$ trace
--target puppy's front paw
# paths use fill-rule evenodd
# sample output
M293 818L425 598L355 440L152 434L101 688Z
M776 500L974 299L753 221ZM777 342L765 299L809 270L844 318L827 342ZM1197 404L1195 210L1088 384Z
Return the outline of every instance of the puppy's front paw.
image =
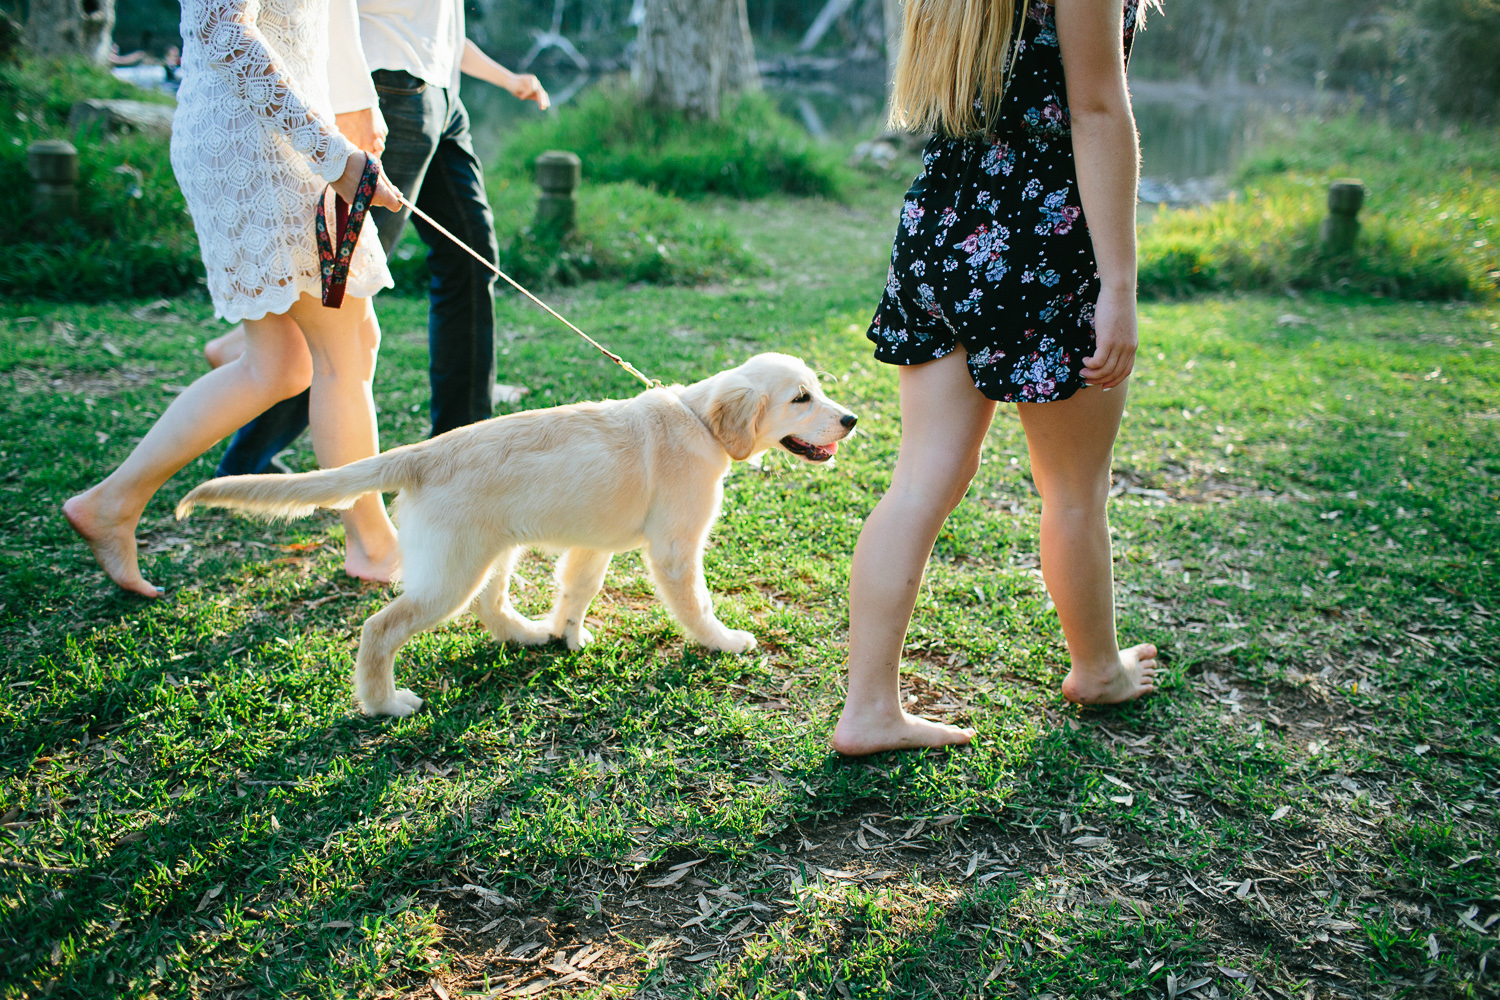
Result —
M751 651L757 647L757 641L749 631L725 629L722 636L713 641L705 644L711 650L736 654L743 654Z
M378 716L406 717L418 711L424 700L408 689L396 689L390 698L379 704L364 704L365 715Z
M577 651L592 643L594 639L592 632L580 622L575 628L571 627L564 632L563 636L570 651Z

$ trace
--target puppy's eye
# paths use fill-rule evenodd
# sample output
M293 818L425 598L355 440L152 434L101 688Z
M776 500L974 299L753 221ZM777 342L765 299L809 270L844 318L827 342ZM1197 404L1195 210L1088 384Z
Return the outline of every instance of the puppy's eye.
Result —
M791 401L794 403L807 403L811 401L811 393L804 387L799 387L799 394Z

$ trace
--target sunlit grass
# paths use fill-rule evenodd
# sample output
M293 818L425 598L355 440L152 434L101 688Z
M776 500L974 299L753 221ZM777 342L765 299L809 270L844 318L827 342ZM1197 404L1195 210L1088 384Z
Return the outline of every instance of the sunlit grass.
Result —
M1223 967L1298 996L1329 967L1369 997L1430 975L1435 989L1473 992L1487 940L1461 919L1494 895L1492 787L1500 767L1497 588L1500 360L1494 307L1389 303L1336 295L1211 297L1143 309L1142 351L1118 448L1112 513L1121 635L1161 645L1170 668L1164 694L1127 708L1079 713L1058 697L1067 650L1037 574L1037 503L1019 421L1002 408L970 495L944 528L920 597L903 672L913 708L977 726L974 749L840 761L826 744L842 695L849 556L862 518L887 486L900 439L894 371L872 362L862 331L882 285L899 184L849 206L797 200L689 205L687 222L727 226L767 271L694 289L597 282L549 295L561 311L656 378L691 381L767 348L802 354L862 421L832 469L770 456L763 471L737 466L704 565L722 617L762 639L753 657L713 656L685 643L633 554L618 557L592 610L598 643L583 652L499 647L469 618L422 635L402 650L397 671L429 704L410 720L366 720L353 711L348 680L360 622L390 598L342 578L333 517L271 525L211 512L177 523L170 506L218 457L197 461L165 487L142 524L147 573L170 593L149 606L116 594L57 515L58 502L114 465L180 386L202 372L201 342L222 329L200 299L155 307L0 304L0 526L0 640L6 648L0 739L0 996L366 996L430 988L487 995L517 967L487 953L480 927L540 915L623 956L594 995L925 996L1109 997L1211 979L1224 996L1245 990ZM631 379L529 305L503 296L498 311L501 381L526 387L525 407L633 393ZM378 403L387 446L426 434L426 301L385 297ZM889 829L931 824L869 884L822 875L801 837L875 868L848 838L874 812ZM668 866L701 858L718 869L657 926L630 905ZM683 925L717 883L767 907L740 943L719 943L748 913ZM529 614L547 606L549 559L528 556L517 600ZM513 900L466 907L448 901L467 884ZM313 465L305 439L289 459Z
M1197 208L1161 210L1141 231L1141 285L1146 292L1171 295L1202 289L1309 288L1345 289L1408 299L1495 298L1500 285L1500 139L1478 130L1456 138L1394 129L1354 119L1286 127L1240 166L1230 200ZM1358 242L1351 254L1331 255L1321 246L1318 229L1325 215L1328 182L1348 176L1363 180L1367 193Z

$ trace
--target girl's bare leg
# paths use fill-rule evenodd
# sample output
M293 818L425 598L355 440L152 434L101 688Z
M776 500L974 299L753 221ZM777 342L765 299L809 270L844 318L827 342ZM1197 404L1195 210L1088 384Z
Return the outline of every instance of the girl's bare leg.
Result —
M138 566L134 531L150 497L176 472L228 434L270 406L305 389L312 376L312 360L300 329L284 315L246 322L245 349L241 357L202 376L176 398L123 463L101 483L67 501L62 508L71 526L82 536L109 577L122 588L151 598L162 592L143 578Z
M333 468L379 453L372 385L381 330L369 299L347 298L339 310L324 308L319 300L304 294L289 313L303 332L312 360L309 420L315 454L322 468ZM389 583L397 574L400 558L395 531L379 493L367 495L342 514L346 535L345 570L352 577Z
M902 441L890 488L864 523L853 557L850 586L849 678L846 702L832 738L834 749L853 756L891 749L969 743L975 732L905 714L900 703L899 666L902 647L925 567L943 521L962 499L977 468L982 443L996 406L976 389L968 372L965 354L961 348L937 361L899 368Z
M218 368L236 359L243 354L245 347L245 330L243 324L239 324L219 336L207 342L204 348L204 355L211 368Z
M1111 481L1111 452L1126 400L1125 385L1106 391L1089 386L1065 401L1017 404L1027 437L1034 481L1042 498L1041 533L1041 561L1044 578L1062 624L1072 666L1061 687L1066 698L1077 703L1112 703L1132 700L1155 690L1156 648L1148 643L1122 650L1117 646L1112 589L1112 565L1106 508Z

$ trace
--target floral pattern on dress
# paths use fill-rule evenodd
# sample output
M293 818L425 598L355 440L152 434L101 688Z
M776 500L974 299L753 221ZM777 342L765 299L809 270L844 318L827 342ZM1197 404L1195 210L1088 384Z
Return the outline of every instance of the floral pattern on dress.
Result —
M999 142L990 146L981 160L980 167L983 171L991 176L1002 174L1007 177L1011 175L1015 167L1016 155L1009 145L1003 142Z
M884 296L869 329L877 360L897 364L922 364L964 347L972 381L990 400L1042 402L1065 399L1084 386L1081 361L1095 350L1094 323L1100 281L1086 219L1076 194L1078 181L1069 137L1070 124L1053 8L1037 0L1023 7L1024 26L1015 66L996 118L981 137L935 137L923 150L923 166L902 203ZM1127 56L1137 21L1137 0L1125 0L1124 41Z
M1024 401L1045 401L1055 397L1060 384L1074 377L1072 357L1068 349L1049 336L1043 335L1035 348L1017 360L1011 374L1011 381L1020 387L1020 399ZM1028 329L1027 334L1035 332Z
M1006 354L1002 351L987 346L970 355L969 360L971 364L983 367L997 365L1006 358Z
M1010 269L1001 252L1009 249L1010 231L1001 225L992 229L982 224L978 229L957 246L968 255L967 265L977 273L982 269L984 279L991 282L999 282Z
M1048 4L1031 4L1027 12L1028 19L1038 26L1032 40L1035 45L1058 48L1058 39L1056 34L1054 17Z
M915 202L909 200L903 204L902 223L909 236L914 234L917 226L925 212L924 208Z
M1082 213L1081 206L1070 205L1066 204L1068 191L1064 189L1050 193L1044 200L1041 209L1043 221L1037 225L1035 231L1038 236L1051 234L1064 235L1070 232L1074 222L1080 218Z
M1029 132L1060 136L1069 135L1071 131L1070 115L1059 99L1054 95L1048 95L1047 99L1039 105L1028 108L1023 112L1023 120Z
M970 293L968 297L955 304L954 308L956 312L965 313L979 309L982 298L982 290L978 288L974 288Z

